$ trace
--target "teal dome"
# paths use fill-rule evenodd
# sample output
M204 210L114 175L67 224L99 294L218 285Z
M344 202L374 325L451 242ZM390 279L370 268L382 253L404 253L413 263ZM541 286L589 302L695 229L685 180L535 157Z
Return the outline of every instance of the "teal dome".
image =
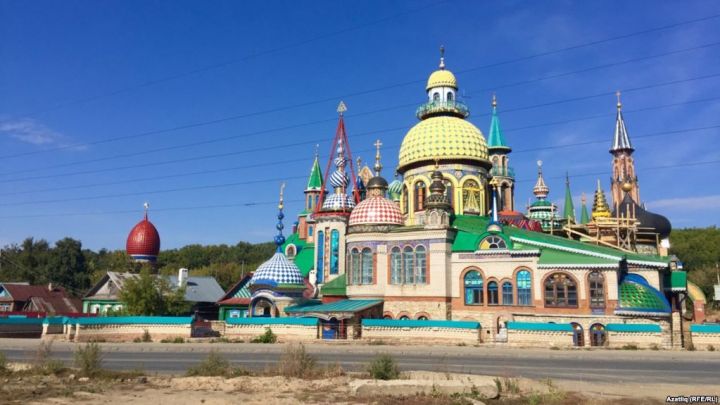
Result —
M653 287L641 276L634 274L628 274L623 279L619 287L619 300L615 315L628 315L665 316L669 316L671 312L670 304L662 293Z

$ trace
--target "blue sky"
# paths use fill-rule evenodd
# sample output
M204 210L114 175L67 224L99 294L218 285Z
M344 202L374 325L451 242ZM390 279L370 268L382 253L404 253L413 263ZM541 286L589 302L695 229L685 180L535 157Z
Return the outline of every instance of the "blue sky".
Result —
M717 225L720 221L719 163L720 151L720 89L720 17L533 58L524 57L719 14L718 4L710 1L671 2L643 1L567 2L563 1L443 2L426 0L410 2L306 2L68 1L0 1L0 246L32 236L53 242L67 235L79 239L89 248L123 249L128 230L141 218L143 201L151 202L150 217L161 233L163 249L194 243L206 244L269 241L274 233L275 202L281 180L286 180L288 223L301 208L302 193L317 141L324 161L337 123L335 110L340 98L348 105L346 124L354 154L370 160L373 140L381 138L385 177L391 177L403 135L416 121L414 110L424 99L424 80L438 65L438 46L445 44L447 68L457 73L461 93L472 112L470 120L487 135L491 93L497 92L501 121L508 143L515 149L510 158L517 175L516 205L524 208L535 180L537 159L542 159L552 199L561 202L566 170L570 175L577 208L582 191L591 195L598 177L608 189L615 104L614 90L622 90L627 126L635 147L642 199L650 209L668 216L676 227Z

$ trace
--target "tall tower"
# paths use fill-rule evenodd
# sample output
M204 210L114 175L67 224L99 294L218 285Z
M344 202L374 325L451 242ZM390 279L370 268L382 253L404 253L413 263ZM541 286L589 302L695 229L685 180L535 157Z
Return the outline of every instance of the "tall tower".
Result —
M508 163L509 159L508 156L512 149L506 143L500 125L499 118L497 112L497 99L493 93L492 104L492 115L488 141L488 150L493 167L491 169L490 174L497 179L498 185L498 202L500 211L512 211L514 208L514 172Z
M557 207L550 201L546 199L550 190L544 181L542 170L542 161L538 161L538 178L533 190L533 194L536 196L537 200L528 206L528 218L540 222L540 223L544 232L551 232L561 228L557 212Z
M298 216L298 233L300 238L312 243L314 239L314 219L311 214L316 210L320 200L320 196L324 191L324 186L322 173L319 162L319 158L318 145L316 145L315 157L313 162L305 191L305 208Z
M640 204L638 179L635 171L634 162L632 155L634 151L624 121L622 113L622 105L620 97L620 93L618 90L617 95L617 112L615 130L613 144L610 152L613 156L611 186L611 191L614 207L623 201L625 194L629 194L635 203Z
M576 221L575 210L571 192L570 187L569 175L566 174L566 184L564 205L563 214L563 220L567 221L567 223L575 223Z

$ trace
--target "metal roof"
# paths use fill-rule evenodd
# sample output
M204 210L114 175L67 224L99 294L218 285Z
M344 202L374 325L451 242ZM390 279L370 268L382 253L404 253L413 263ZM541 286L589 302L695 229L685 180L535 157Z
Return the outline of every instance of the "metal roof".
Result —
M383 303L383 300L376 299L374 300L354 300L349 299L345 300L341 300L325 304L307 305L298 305L290 306L285 309L285 312L290 313L301 313L322 312L326 313L333 312L358 312L373 306Z

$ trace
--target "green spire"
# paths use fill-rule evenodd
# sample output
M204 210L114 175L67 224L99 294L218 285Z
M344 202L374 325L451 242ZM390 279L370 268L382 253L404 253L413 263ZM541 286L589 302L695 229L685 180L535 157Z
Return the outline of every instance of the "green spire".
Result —
M566 173L566 182L565 201L564 206L563 219L567 220L574 223L576 219L575 214L574 206L570 189L569 177Z
M586 198L584 192L581 199L582 203L581 214L580 223L582 224L586 224L590 222L589 217L589 216L586 204Z
M499 118L497 114L497 101L495 96L493 93L492 106L492 114L488 140L488 147L491 151L493 150L504 149L509 152L511 148L507 146L502 131L500 127Z
M319 162L319 158L317 150L316 151L315 158L311 169L310 176L308 180L306 191L314 190L318 191L322 189L323 183L322 173L320 167Z

